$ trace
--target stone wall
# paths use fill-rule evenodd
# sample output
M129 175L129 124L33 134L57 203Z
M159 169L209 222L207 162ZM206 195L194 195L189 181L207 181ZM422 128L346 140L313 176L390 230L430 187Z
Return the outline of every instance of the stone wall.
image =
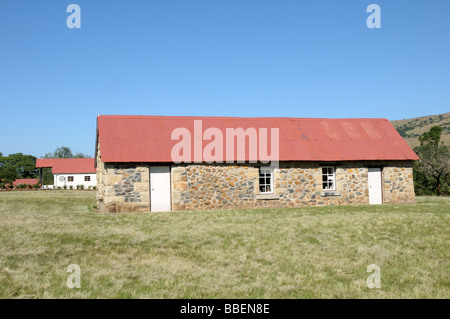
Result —
M97 163L97 177L98 181L97 196L98 207L101 212L134 212L149 211L150 203L149 176L149 168L148 164L138 163L128 164L119 163L115 164L111 163Z
M180 164L171 166L171 190L172 210L185 210L223 208L284 207L323 205L369 204L368 177L368 167L382 167L383 187L383 203L403 203L415 201L412 177L412 161L383 162L351 162L328 164L336 167L336 189L332 191L322 191L322 172L320 164L316 162L280 162L280 167L274 170L274 194L259 195L259 166L247 164ZM114 163L103 163L97 160L98 206L101 211L114 212L137 211L150 211L149 172L149 164L143 163L132 164Z
M286 162L280 163L280 167L274 170L274 193L269 195L259 195L259 166L222 164L218 165L197 164L193 165L172 165L172 210L223 208L280 207L288 207L324 205L369 204L368 173L368 167L382 167L383 187L383 203L406 203L415 201L412 174L412 162L379 162L353 162L337 163L333 165L336 169L336 186L334 191L323 191L322 186L322 166L315 162Z
M413 180L413 171L412 164L407 162L403 162L403 165L394 165L383 168L383 196L384 194L383 203L404 203L415 202L415 198Z
M255 202L254 198L257 194L258 176L258 168L241 165L214 165L201 164L197 165L174 165L171 170L172 178L172 210L183 210L234 207L250 208L254 206Z

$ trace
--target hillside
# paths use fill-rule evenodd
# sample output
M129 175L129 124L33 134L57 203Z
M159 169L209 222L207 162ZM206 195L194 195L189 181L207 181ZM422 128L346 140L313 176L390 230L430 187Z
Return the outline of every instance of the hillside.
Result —
M420 143L418 139L420 135L429 130L432 126L439 126L443 127L442 141L443 141L445 145L450 146L450 113L445 113L445 114L425 116L416 118L408 119L401 120L391 121L392 124L409 145L412 147L420 145Z

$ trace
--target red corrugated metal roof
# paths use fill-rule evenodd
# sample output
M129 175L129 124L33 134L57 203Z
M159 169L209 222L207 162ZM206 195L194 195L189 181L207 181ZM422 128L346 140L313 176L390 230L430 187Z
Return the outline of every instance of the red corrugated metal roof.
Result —
M52 167L52 174L65 174L88 173L96 173L96 169L94 164L95 160L92 158L73 158L69 159L36 159L36 167Z
M172 147L180 141L171 141L172 131L177 128L186 128L191 132L192 154L194 153L194 146L193 136L194 120L202 120L203 133L209 127L219 128L223 132L224 138L224 162L225 160L226 128L258 128L268 128L268 141L270 141L270 128L279 128L279 161L342 161L377 160L418 160L417 156L387 119L331 119L309 118L245 118L223 117L190 117L168 116L122 116L107 115L98 117L97 127L101 158L103 162L172 162L171 155ZM203 147L210 142L203 140ZM245 157L248 161L248 145Z
M39 182L38 179L17 179L13 182L13 186L18 186L20 184L32 185L36 185Z

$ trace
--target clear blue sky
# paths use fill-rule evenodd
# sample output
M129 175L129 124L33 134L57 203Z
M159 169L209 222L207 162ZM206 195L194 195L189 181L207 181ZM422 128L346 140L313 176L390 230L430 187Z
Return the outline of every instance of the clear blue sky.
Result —
M94 155L96 118L100 114L320 117L381 117L393 120L450 112L450 1L412 0L408 1L354 0L305 1L295 0L149 0L145 1L55 0L1 0L0 5L0 94L1 119L0 150L4 155L18 152L40 156L62 145L70 146L73 151ZM381 29L369 29L366 25L366 6L376 2L381 8ZM81 29L68 29L66 8L71 2L81 6Z

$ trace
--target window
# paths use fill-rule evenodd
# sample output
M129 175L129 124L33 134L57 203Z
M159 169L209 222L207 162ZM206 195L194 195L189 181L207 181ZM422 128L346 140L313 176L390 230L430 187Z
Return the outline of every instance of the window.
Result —
M259 190L260 194L264 194L273 193L273 170L270 168L260 168L259 175Z
M73 182L74 181L74 177L72 176L68 176L68 182Z
M322 180L323 190L335 190L335 168L333 167L322 167Z
M85 176L84 179L84 181L89 182L90 180L90 176Z

